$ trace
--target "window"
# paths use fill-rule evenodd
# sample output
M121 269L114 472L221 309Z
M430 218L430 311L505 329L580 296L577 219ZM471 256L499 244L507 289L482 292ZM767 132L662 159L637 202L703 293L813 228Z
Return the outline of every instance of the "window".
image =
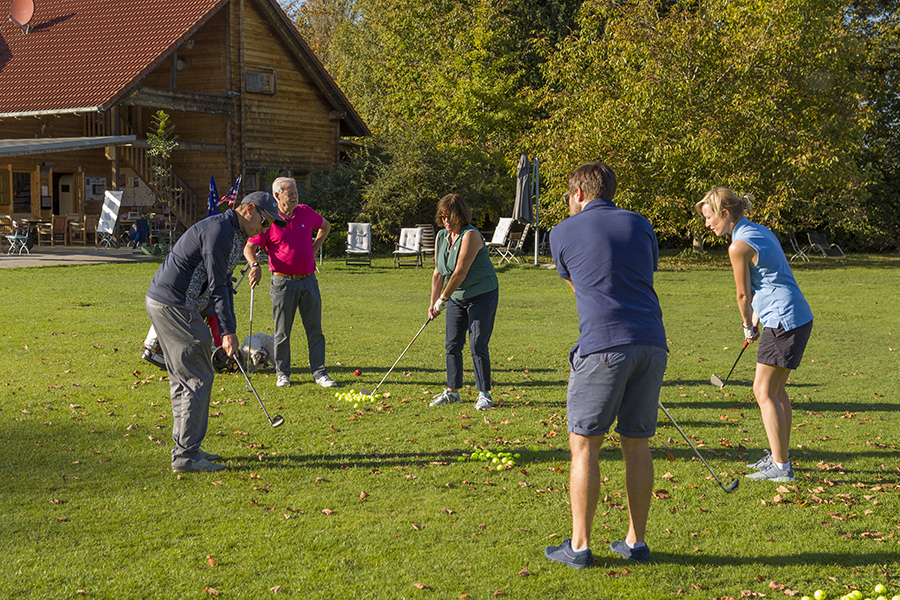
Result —
M274 69L261 67L248 67L245 76L245 88L247 92L274 95L276 92L276 73Z

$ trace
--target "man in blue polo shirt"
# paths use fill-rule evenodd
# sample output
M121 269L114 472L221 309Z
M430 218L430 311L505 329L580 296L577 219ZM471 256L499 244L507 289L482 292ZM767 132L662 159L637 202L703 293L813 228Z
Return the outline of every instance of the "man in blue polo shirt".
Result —
M611 543L613 551L635 562L649 562L650 553L644 539L654 477L649 440L655 433L659 395L667 360L667 346L660 305L652 283L658 260L658 243L652 226L643 216L616 207L612 200L616 189L616 175L608 165L598 162L581 165L569 178L567 198L570 216L553 229L550 247L560 275L574 289L579 317L579 339L570 352L570 376L567 395L567 418L571 453L570 494L573 527L572 538L545 550L547 558L579 569L594 565L589 537L600 493L599 451L614 421L625 463L629 521L629 529L624 540Z
M230 275L242 255L247 238L259 233L273 223L283 226L274 197L263 192L254 192L244 198L240 206L233 210L201 220L183 234L156 273L146 295L145 306L158 337L169 375L173 422L172 470L177 473L218 471L226 467L210 461L219 458L200 449L206 433L210 399L214 376L211 354L212 335L203 317L207 315L215 315L222 338L222 349L231 357L239 350Z

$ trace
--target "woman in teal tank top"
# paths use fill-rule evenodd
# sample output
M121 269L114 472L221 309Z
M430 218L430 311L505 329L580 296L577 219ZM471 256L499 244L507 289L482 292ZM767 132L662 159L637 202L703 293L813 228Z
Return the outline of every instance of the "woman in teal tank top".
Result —
M450 194L438 201L436 222L444 228L437 233L435 247L435 268L433 272L428 316L431 320L446 310L445 344L447 371L447 388L432 399L431 406L462 401L458 391L462 386L463 366L462 353L468 332L478 395L475 404L476 409L485 410L493 406L491 394L491 372L489 348L498 301L498 280L481 234L471 224L471 211L460 194Z
M789 374L799 366L812 329L813 315L796 281L780 243L771 231L763 226L749 221L744 215L752 207L752 198L748 196L739 197L727 187L715 187L694 208L705 218L705 226L718 236L732 234L732 242L728 249L737 290L737 302L743 323L745 346L759 338L757 361L753 392L760 409L770 448L760 460L746 466L757 471L746 476L751 479L781 482L794 480L794 471L789 456L792 408L785 388ZM763 329L761 337L758 327L761 323Z

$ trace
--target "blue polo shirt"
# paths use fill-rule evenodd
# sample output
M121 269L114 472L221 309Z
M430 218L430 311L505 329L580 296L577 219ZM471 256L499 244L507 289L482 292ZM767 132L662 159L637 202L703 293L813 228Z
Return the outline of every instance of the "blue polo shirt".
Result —
M583 211L564 220L552 229L550 240L551 251L561 277L573 281L579 317L579 350L581 355L596 353L619 345L634 344L659 346L668 350L660 305L653 286L653 276L658 264L658 243L652 226L646 218L633 212L618 208L610 199L595 199L587 204Z
M216 316L221 336L237 333L229 268L229 260L236 242L243 238L235 212L229 209L226 213L208 217L196 223L182 235L157 271L151 282L147 296L163 304L186 309L188 290L195 270L202 263L207 274L206 288L210 291L208 312Z

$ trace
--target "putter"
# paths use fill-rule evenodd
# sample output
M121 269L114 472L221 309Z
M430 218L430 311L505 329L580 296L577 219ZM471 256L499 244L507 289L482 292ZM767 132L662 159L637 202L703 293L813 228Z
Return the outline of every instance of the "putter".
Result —
M745 340L745 342L734 364L726 377L724 381L714 374L712 375L710 380L712 384L720 388L720 389L724 388L726 384L734 370L744 351L750 343L749 340Z
M661 401L657 401L659 405L687 442L691 447L697 456L706 467L719 485L726 493L730 493L736 490L739 485L739 478L736 478L726 487L714 472L695 446L673 418Z
M267 419L272 427L278 427L284 423L284 418L281 416L276 414L274 419L270 417L260 397L251 382L238 356L236 354L232 359L234 360L238 368L244 376L248 387L252 391L264 412Z
M359 389L361 394L370 396L375 394L387 377L402 358L428 324L433 319L429 318L425 322L397 359L375 388L371 391L363 388Z

